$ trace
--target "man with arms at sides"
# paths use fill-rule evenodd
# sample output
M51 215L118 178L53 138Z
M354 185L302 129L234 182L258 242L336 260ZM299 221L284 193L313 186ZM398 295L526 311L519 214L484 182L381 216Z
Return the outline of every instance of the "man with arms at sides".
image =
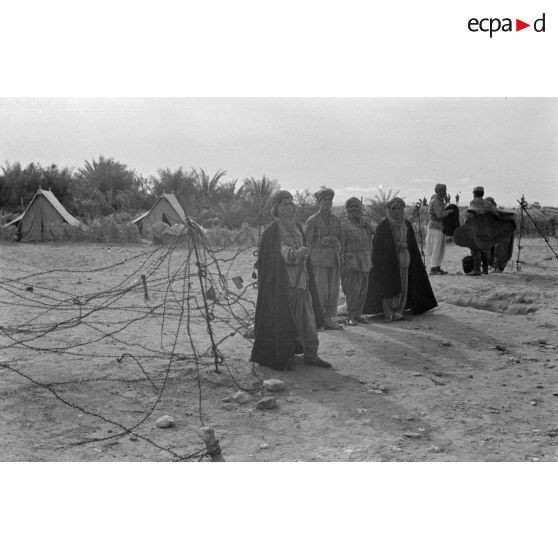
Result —
M306 221L304 229L308 244L311 249L310 257L314 272L320 304L325 320L325 329L338 330L343 328L335 320L337 313L338 299L339 295L342 235L340 219L331 212L334 191L330 188L323 187L313 195L319 203L320 209Z
M436 184L435 189L435 193L431 198L430 203L428 207L429 219L428 229L426 239L426 255L430 260L430 275L444 275L448 273L441 268L441 266L445 253L445 236L443 232L443 222L444 218L450 215L451 210L446 209L448 199L447 196L447 188L445 184Z
M362 202L353 196L346 201L347 218L342 221L343 244L342 248L343 258L341 273L341 284L346 298L348 325L355 326L359 323L368 324L368 319L361 314L367 296L369 272L372 265L372 232L370 224L362 219Z

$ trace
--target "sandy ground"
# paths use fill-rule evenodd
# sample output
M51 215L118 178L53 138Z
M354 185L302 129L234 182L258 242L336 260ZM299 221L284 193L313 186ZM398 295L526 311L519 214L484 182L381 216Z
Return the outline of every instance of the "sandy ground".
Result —
M231 370L216 375L207 351L201 368L195 367L176 291L168 293L171 272L187 255L177 250L176 261L150 285L150 303L144 301L142 288L135 288L119 299L113 290L92 301L87 295L116 288L128 274L134 275L150 246L111 247L86 244L1 244L0 337L0 459L4 461L160 461L189 456L205 448L198 434L202 424L213 426L226 461L555 461L558 457L558 262L540 239L530 239L520 256L525 263L519 272L510 264L504 273L470 278L460 272L460 260L468 251L448 243L444 266L451 274L430 278L440 307L424 315L387 325L375 318L369 326L346 327L342 332L320 332L320 355L334 363L332 371L299 365L295 372L279 372L248 364L250 341L237 334L226 339L220 347ZM287 389L276 393L277 409L257 410L254 405L265 393L259 380L283 379ZM249 284L254 257L248 250L221 270L229 277L240 276ZM189 324L193 342L199 354L210 346L203 319L194 316ZM216 337L223 338L239 323L226 314L215 326ZM106 308L78 323L70 321L92 305L108 302ZM51 310L45 304L76 297L83 302ZM156 420L167 413L176 419L173 428L156 428ZM242 386L253 399L241 404L231 398ZM143 370L133 358L115 359L124 353L154 357L140 359ZM165 356L173 347L183 358L170 364ZM126 264L102 271L93 270L132 257ZM257 291L248 288L245 296L253 301ZM61 270L29 277L38 270ZM12 344L25 336L27 347ZM243 323L247 316L240 310L236 317ZM157 306L167 313L148 310ZM123 435L122 427L135 429ZM184 324L176 336L177 323Z

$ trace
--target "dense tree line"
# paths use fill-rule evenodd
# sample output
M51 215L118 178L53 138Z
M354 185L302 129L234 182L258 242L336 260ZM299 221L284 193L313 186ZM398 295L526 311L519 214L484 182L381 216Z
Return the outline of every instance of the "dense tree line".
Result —
M33 162L24 167L18 162L12 163L6 162L0 169L0 208L3 213L17 214L25 210L38 188L51 190L68 211L85 222L118 213L136 214L149 209L162 193L173 193L188 215L204 226L220 225L230 228L238 228L244 223L258 228L270 222L270 199L274 192L281 187L278 181L264 176L259 179L247 178L239 185L237 179L227 181L225 171L219 171L211 176L202 169L159 169L154 176L145 177L126 165L113 159L101 156L96 160L86 161L79 169L61 168L54 164L46 167ZM307 189L295 193L298 220L302 222L316 209L313 197Z

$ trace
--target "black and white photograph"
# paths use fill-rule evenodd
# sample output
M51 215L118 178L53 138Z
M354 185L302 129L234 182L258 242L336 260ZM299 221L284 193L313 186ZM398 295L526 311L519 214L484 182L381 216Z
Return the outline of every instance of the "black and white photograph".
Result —
M2 479L3 554L11 556L148 556L173 554L235 556L339 556L375 553L381 556L549 556L553 548L558 438L558 90L554 76L556 41L554 4L496 0L464 3L285 0L281 3L250 0L194 2L23 1L2 4L2 81L0 87L0 468Z
M558 334L558 188L558 100L545 98L208 98L0 99L2 234L2 459L12 461L148 461L171 460L293 461L555 461L558 442L555 417Z

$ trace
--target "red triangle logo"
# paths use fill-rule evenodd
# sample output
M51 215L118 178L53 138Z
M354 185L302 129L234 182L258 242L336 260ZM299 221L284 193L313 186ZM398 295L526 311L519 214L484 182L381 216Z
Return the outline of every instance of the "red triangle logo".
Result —
M528 24L518 19L516 19L516 31L519 31L526 28L530 26L530 24Z

